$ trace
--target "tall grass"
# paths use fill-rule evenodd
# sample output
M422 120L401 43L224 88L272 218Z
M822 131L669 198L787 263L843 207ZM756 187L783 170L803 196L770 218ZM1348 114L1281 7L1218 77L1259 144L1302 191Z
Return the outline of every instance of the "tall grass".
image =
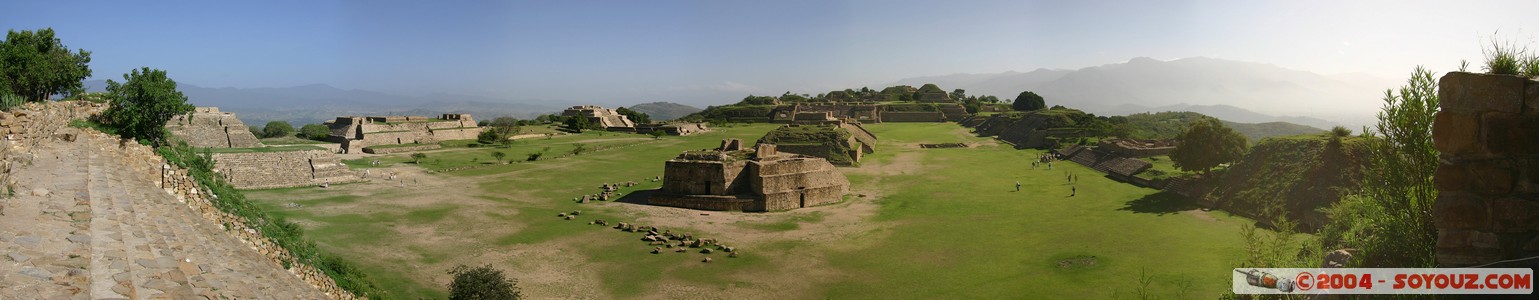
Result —
M1505 42L1499 41L1493 38L1490 42L1490 47L1482 50L1486 58L1485 67L1486 71L1492 74L1507 75L1519 75L1519 73L1530 60L1531 56L1527 54L1527 47L1520 47L1514 42L1509 41Z

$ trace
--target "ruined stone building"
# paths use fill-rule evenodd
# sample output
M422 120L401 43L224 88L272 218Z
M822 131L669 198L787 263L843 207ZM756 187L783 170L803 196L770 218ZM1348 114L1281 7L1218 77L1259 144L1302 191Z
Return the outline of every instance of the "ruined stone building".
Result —
M615 110L592 105L580 105L571 107L563 111L562 116L573 117L584 117L588 119L589 123L593 126L607 130L618 131L631 131L635 129L636 124L626 116L619 113Z
M710 128L704 123L680 122L672 122L674 123L654 124L638 124L635 129L637 133L648 134L657 131L662 131L665 135L686 136L700 133L709 132Z
M175 116L167 123L166 128L173 138L185 141L192 147L233 148L239 148L262 147L261 143L241 120L236 117L234 113L222 112L216 107L196 107L192 113Z
M837 166L853 166L858 164L863 155L874 152L876 137L859 123L831 119L825 122L805 125L795 124L786 125L769 132L757 141L762 144L775 144L780 152L792 153L822 158Z
M336 154L329 150L316 150L232 153L212 153L215 163L214 170L218 171L233 187L244 189L312 186L328 183L334 184L361 180L358 175L347 167Z
M1165 140L1144 140L1120 138L1102 140L1097 144L1096 150L1114 154L1126 157L1148 157L1166 155L1175 149L1176 145L1175 141Z
M381 145L420 144L431 146L440 141L475 139L481 131L471 114L444 114L437 118L429 118L421 116L381 116L363 117L357 116L339 117L324 124L332 130L326 141L339 143L343 153L362 153L365 147Z
M850 183L837 168L824 159L796 154L777 152L776 145L761 143L753 149L744 149L740 139L723 140L719 148L711 150L687 151L666 162L663 186L649 197L648 204L707 210L736 211L778 211L839 202L848 191Z

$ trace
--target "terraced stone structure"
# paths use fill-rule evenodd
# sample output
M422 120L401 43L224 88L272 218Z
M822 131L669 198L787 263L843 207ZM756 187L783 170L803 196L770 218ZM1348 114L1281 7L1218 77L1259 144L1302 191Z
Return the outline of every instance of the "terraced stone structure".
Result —
M1176 145L1175 141L1161 140L1141 140L1133 139L1118 138L1112 139L1101 140L1095 149L1124 157L1148 157L1166 155L1175 149Z
M317 149L292 151L236 153L213 153L215 164L214 169L223 174L227 182L242 189L312 186L328 183L337 183L352 182L361 180L357 174L349 169L335 154L328 150Z
M1064 142L1070 140L1076 140L1087 135L1086 130L1074 126L1074 119L1083 117L1084 113L1078 110L1066 109L1056 109L1027 112L1005 113L992 115L987 117L970 117L959 122L965 125L972 125L979 136L992 136L999 140L1014 145L1015 149L1036 148L1057 148Z
M166 125L167 130L173 137L187 142L190 146L202 148L206 147L219 148L246 148L263 146L260 142L242 121L236 117L234 113L222 112L216 107L196 107L192 113L173 117Z
M874 153L876 137L859 123L831 120L818 125L802 125L792 124L783 126L769 132L757 141L761 144L774 144L780 152L792 153L822 158L837 166L853 166L858 164L864 154Z
M340 117L325 123L332 132L325 140L341 144L341 148L344 153L362 153L365 147L380 145L421 144L435 144L440 141L474 139L481 131L471 114L444 114L437 118L429 118L421 116L382 116L364 117L358 116Z
M848 193L849 181L833 165L821 158L777 152L776 145L761 143L753 149L744 149L740 139L724 140L718 149L685 152L666 162L663 186L648 198L648 204L707 210L732 211L778 211L839 202Z
M1433 124L1433 144L1440 153L1434 180L1439 191L1433 210L1433 219L1438 230L1437 259L1440 265L1453 267L1478 265L1513 259L1539 256L1539 81L1515 76L1449 72L1439 80L1440 109ZM1532 260L1493 265L1492 267L1534 267L1539 264Z
M657 124L638 124L636 127L636 133L648 134L655 131L662 131L665 135L682 136L686 136L700 133L709 132L710 128L704 123L678 122L673 123Z
M635 130L636 124L626 116L619 113L615 110L593 105L581 105L571 107L563 111L562 115L569 117L582 117L587 118L590 125L612 131L631 131Z

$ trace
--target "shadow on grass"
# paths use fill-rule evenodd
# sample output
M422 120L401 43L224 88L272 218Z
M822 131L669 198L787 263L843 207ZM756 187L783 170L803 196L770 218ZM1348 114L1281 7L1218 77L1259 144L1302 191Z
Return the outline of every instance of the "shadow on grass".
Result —
M1195 201L1180 195L1167 191L1162 191L1157 193L1152 194L1127 202L1124 207L1118 210L1130 211L1137 213L1151 213L1162 215L1200 208Z
M640 190L629 193L622 197L618 199L614 200L614 202L646 205L648 204L647 198L653 193L657 191L656 189L651 189L649 190Z

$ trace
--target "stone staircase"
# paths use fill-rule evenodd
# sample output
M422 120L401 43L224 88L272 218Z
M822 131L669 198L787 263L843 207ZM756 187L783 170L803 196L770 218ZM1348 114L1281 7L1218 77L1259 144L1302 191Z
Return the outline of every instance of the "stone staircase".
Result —
M327 156L323 157L311 157L310 163L313 170L314 182L322 182L337 183L355 181L360 179L357 173L351 170L336 156Z
M229 234L219 225L202 218L179 199L154 184L151 167L122 158L115 140L87 133L73 142L55 141L41 149L32 166L19 170L21 186L50 191L7 200L6 205L25 209L9 210L0 220L0 256L0 276L0 299L325 299L329 297ZM18 261L17 255L30 256Z

